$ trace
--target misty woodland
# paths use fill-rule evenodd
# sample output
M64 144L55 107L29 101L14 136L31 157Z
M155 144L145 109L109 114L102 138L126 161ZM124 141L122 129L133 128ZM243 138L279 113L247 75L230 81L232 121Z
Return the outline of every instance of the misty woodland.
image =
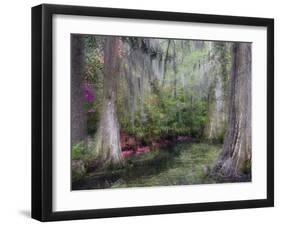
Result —
M186 40L132 37L104 36L71 34L71 170L73 190L135 187L243 182L251 182L251 64L251 43L216 41Z

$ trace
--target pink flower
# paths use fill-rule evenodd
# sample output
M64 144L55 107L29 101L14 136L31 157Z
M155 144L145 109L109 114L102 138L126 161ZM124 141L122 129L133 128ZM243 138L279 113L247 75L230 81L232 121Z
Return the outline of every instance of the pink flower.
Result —
M90 84L85 83L84 88L84 97L86 101L90 103L94 101L95 99L94 90L91 86Z
M150 147L148 146L144 146L146 147L138 147L136 153L138 154L142 153L146 153L150 151Z
M129 150L125 150L121 152L121 153L123 157L127 157L133 155L133 150L131 149L127 149Z

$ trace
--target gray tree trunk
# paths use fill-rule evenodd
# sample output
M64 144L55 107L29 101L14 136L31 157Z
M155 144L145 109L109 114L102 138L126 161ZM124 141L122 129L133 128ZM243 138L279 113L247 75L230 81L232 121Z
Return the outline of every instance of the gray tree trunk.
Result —
M86 113L83 106L84 100L83 86L84 78L83 74L84 66L84 46L83 37L80 35L71 35L71 141L72 145L82 141L86 138L87 126L87 122Z
M224 134L225 136L228 106L227 101L228 79L230 72L227 65L230 63L226 58L225 55L229 53L230 50L226 43L222 42L217 43L213 44L212 50L213 58L212 66L211 70L214 71L212 75L213 76L211 84L209 88L208 95L208 121L204 130L205 137L210 141L215 142L223 142Z
M103 104L101 114L101 118L99 128L97 133L96 146L96 150L98 154L100 160L103 167L120 164L122 161L120 139L118 118L117 117L117 86L119 74L120 64L120 59L118 50L120 46L120 42L119 38L115 37L105 37L104 58L104 91Z
M216 165L214 169L215 173L228 177L240 177L244 175L251 175L251 44L247 43L236 43L233 45L232 56L232 69L230 81L230 93L228 127L225 136L223 148Z

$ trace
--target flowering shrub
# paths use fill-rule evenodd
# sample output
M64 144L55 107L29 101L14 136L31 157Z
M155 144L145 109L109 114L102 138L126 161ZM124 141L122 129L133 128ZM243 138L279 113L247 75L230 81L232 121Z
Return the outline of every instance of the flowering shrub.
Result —
M95 99L95 95L93 87L90 87L92 86L88 83L85 83L84 86L84 97L87 102L90 103L94 102Z

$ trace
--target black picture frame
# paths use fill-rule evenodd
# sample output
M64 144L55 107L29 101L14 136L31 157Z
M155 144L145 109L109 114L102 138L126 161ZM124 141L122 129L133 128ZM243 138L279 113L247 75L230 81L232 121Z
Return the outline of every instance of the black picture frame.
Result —
M274 206L274 19L215 15L195 14L171 12L151 11L124 9L58 5L43 4L32 8L32 218L42 221L49 221L113 217L173 213L203 211L237 209L247 208L268 207ZM137 19L207 23L229 25L242 25L263 27L267 27L267 198L254 200L199 203L189 204L178 204L151 206L86 210L79 210L56 212L52 210L52 126L53 119L52 114L53 109L52 78L52 18L54 14L92 16L103 17Z

